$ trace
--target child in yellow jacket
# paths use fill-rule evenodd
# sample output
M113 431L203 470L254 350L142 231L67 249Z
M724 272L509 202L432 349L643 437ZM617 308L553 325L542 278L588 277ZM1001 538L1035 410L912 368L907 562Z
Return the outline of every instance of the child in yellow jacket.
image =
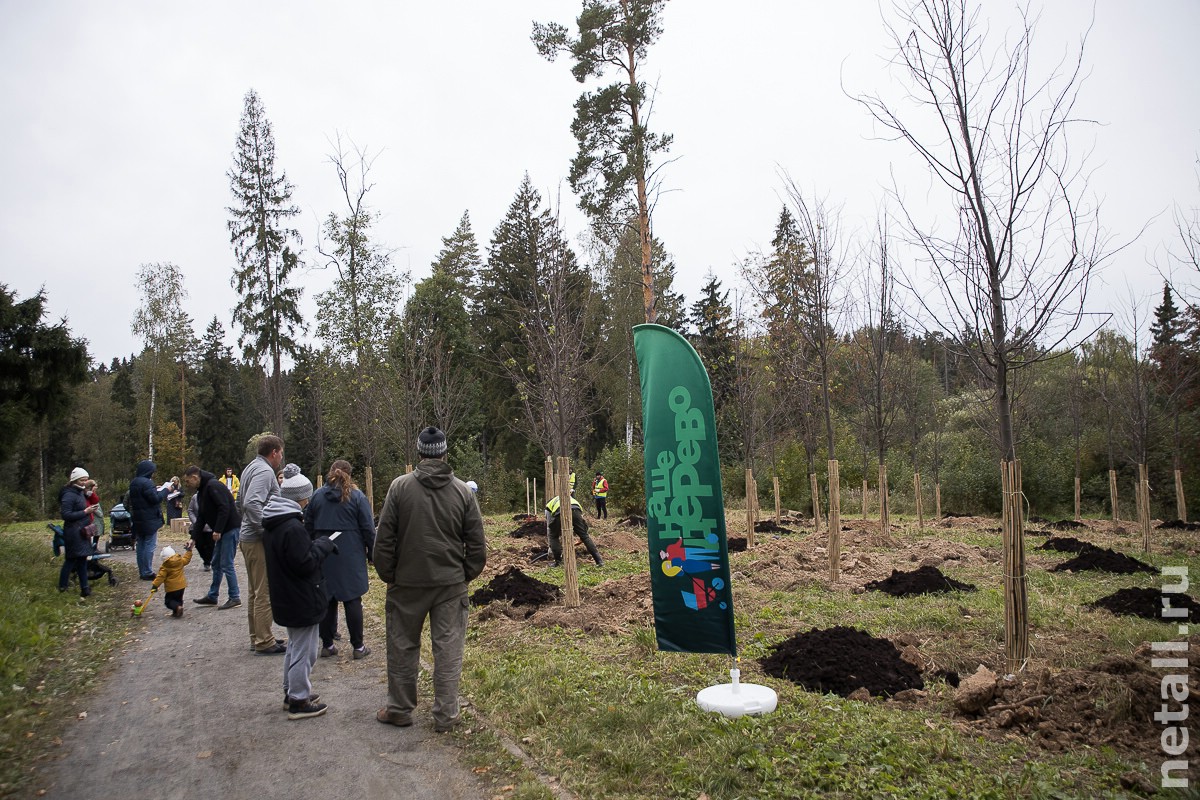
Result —
M171 546L164 547L162 551L162 563L152 583L152 591L156 591L161 584L166 588L164 603L174 617L183 617L183 597L187 582L184 572L184 567L191 561L193 542L189 541L185 546L185 553L179 556Z

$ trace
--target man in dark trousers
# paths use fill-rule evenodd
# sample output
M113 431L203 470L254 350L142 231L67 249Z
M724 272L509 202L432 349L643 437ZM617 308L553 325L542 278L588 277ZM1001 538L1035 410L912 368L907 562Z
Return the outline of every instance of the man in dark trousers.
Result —
M135 478L131 481L128 494L129 502L128 508L132 517L132 531L135 543L136 560L141 580L152 581L156 575L152 564L157 545L158 530L164 525L162 505L170 490L170 482L156 487L152 477L156 471L156 464L150 460L143 460L137 464Z
M417 448L422 459L413 472L396 478L390 485L381 512L374 551L374 564L379 577L387 584L386 605L388 703L376 713L377 721L401 727L411 726L416 703L422 627L428 616L434 661L432 710L435 732L448 732L460 721L458 692L468 612L467 583L480 574L486 562L486 547L481 514L471 489L455 476L446 461L447 443L443 431L429 426L419 433Z
M206 535L212 538L212 581L207 594L192 601L201 605L218 605L221 578L225 578L228 596L226 603L220 605L221 610L241 606L240 594L234 559L237 550L241 519L229 489L211 473L192 465L184 472L184 481L188 489L196 493L198 514L190 520L192 524L191 535L194 540ZM203 533L206 528L211 529L209 534Z
M596 509L596 514L598 519L607 519L607 510L606 505L607 495L609 491L609 484L601 471L597 471L593 485L593 497Z

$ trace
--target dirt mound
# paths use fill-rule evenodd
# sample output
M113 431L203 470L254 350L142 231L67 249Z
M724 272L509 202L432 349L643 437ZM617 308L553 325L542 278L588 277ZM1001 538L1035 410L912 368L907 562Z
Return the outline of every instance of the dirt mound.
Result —
M923 566L911 572L892 571L891 576L884 580L867 582L864 588L868 590L876 590L898 597L955 591L976 591L976 586L957 581L948 577L934 566Z
M728 552L742 552L746 551L748 546L747 539L744 537L733 537L727 539L727 548Z
M774 533L787 534L795 532L791 529L777 524L772 520L764 520L756 523L754 528L757 533Z
M971 723L971 729L989 731L1008 740L1015 733L1022 734L1045 750L1058 752L1109 745L1150 763L1161 763L1163 756L1159 748L1162 726L1155 722L1154 716L1164 705L1160 692L1162 671L1150 668L1154 653L1149 644L1143 644L1131 655L1112 655L1084 669L1067 669L1057 672L1021 673L1014 679L998 681L993 703L981 711L982 717ZM1194 663L1188 669L1191 684L1195 685L1197 678ZM1192 637L1191 648L1198 646L1197 637ZM1166 701L1176 711L1179 703Z
M536 520L539 518L536 515L520 513L513 516L512 519L514 521L523 523Z
M1155 573L1155 569L1149 565L1136 559L1110 549L1104 548L1090 547L1084 549L1077 557L1052 567L1049 571L1082 571L1091 570L1104 571L1122 574L1133 574L1138 572Z
M1095 547L1095 545L1070 537L1052 537L1037 549L1050 551L1080 553L1087 549Z
M1175 520L1165 521L1156 526L1156 529L1164 529L1188 531L1200 531L1200 523L1191 522L1187 522L1177 519Z
M521 570L515 567L511 567L504 572L499 574L485 586L471 595L470 600L472 604L481 606L496 600L509 600L513 606L527 605L537 607L556 601L559 597L560 591L558 587L525 575Z
M645 517L637 515L631 515L617 521L617 525L628 527L647 527L647 521Z
M900 652L890 640L873 637L866 633L852 628L839 626L828 629L813 630L795 635L775 646L771 654L759 660L767 674L789 680L811 691L835 693L845 698L864 687L871 695L892 695L906 689L922 689L924 685L918 668L901 658Z
M546 527L544 521L535 517L526 522L516 529L507 535L514 538L529 538L537 536L544 537L546 533Z
M1086 529L1087 525L1082 522L1074 520L1068 520L1064 519L1054 522L1047 523L1048 528L1061 531L1070 530Z
M1120 590L1090 603L1087 607L1107 610L1116 615L1135 616L1172 623L1173 619L1161 617L1164 595L1159 589L1151 588L1134 587ZM1172 609L1188 609L1189 616L1200 611L1200 604L1187 594L1173 594L1169 596ZM1185 616L1178 619L1185 620L1189 617Z

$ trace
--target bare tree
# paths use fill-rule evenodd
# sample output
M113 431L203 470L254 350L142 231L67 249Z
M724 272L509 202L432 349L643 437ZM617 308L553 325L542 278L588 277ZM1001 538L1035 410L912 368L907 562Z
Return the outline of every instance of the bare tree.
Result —
M992 52L980 13L965 0L918 0L895 5L896 22L886 23L896 51L891 65L909 84L908 100L915 107L912 115L874 94L858 97L889 137L907 143L925 163L956 213L957 225L947 234L919 223L911 206L894 190L914 238L940 287L946 316L917 291L924 310L956 338L967 330L972 340L957 342L990 382L995 398L996 438L1002 462L1016 462L1009 380L1013 370L1038 361L1024 356L1036 349L1043 357L1085 326L1084 302L1091 273L1106 256L1094 213L1080 201L1086 183L1068 148L1068 134L1078 121L1073 111L1081 80L1085 35L1075 56L1042 78L1030 71L1036 23L1024 9L1014 40ZM1006 654L1010 670L1020 668L1029 654L1024 549L1016 539L1005 550L1015 558L1006 589L1006 612L1018 624L1006 627Z

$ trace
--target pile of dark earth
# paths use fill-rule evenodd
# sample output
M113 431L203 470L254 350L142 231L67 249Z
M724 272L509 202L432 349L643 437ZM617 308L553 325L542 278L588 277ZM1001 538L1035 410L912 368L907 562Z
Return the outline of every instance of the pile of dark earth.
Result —
M531 514L525 514L517 514L512 517L513 521L521 522L523 523L539 519L539 517L535 515Z
M540 606L556 601L560 594L559 588L526 575L518 567L510 567L506 571L497 575L488 584L471 595L470 600L472 604L480 606L496 600L508 600L515 606L527 605L532 606Z
M747 550L747 538L742 537L727 538L727 552L743 552Z
M779 533L783 534L792 533L792 529L779 525L771 520L764 520L756 523L754 528L755 532L762 533Z
M1134 616L1171 623L1184 621L1200 609L1200 604L1187 594L1175 594L1165 595L1160 589L1152 588L1134 587L1120 590L1090 603L1087 607L1107 610L1114 614ZM1163 617L1164 599L1169 599L1171 609L1187 609L1187 612L1176 617Z
M534 518L522 524L522 525L507 535L513 538L520 538L545 537L546 533L546 523L542 519Z
M1070 571L1104 571L1121 574L1133 574L1139 572L1153 573L1158 572L1152 566L1126 555L1107 548L1099 548L1094 546L1083 549L1077 557L1054 566L1049 570L1055 572Z
M647 521L644 516L634 515L630 515L630 516L620 519L617 524L626 527L647 527Z
M1187 531L1200 531L1200 523L1190 522L1185 522L1179 519L1162 522L1155 527L1158 529L1165 529Z
M864 588L883 592L898 597L955 591L976 591L976 586L960 582L948 577L934 566L924 566L910 572L893 570L891 576L884 580L867 582Z
M1067 530L1075 530L1088 527L1084 523L1074 520L1068 520L1064 519L1056 522L1052 522L1047 524L1049 528L1062 531Z
M863 687L873 696L889 696L907 689L922 689L924 685L919 670L914 665L902 660L899 650L887 639L873 637L866 633L852 628L837 626L832 628L799 633L775 646L772 653L759 660L764 671L773 676L789 680L810 691L848 696Z
M1052 537L1037 549L1044 550L1062 552L1080 553L1089 548L1095 547L1095 545L1070 537Z

